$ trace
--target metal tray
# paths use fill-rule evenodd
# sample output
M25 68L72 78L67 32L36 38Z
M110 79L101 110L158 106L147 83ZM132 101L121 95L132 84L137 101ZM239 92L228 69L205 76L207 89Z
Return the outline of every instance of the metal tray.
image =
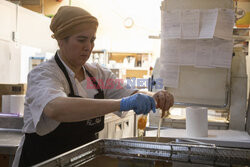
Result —
M120 159L141 160L154 161L183 162L191 164L199 164L217 166L229 166L250 165L250 149L237 148L221 147L217 147L212 144L208 144L191 140L169 140L168 143L151 142L145 141L123 140L99 139L92 142L60 155L36 165L34 166L44 167L67 166L83 166L87 163L93 160L99 156L106 156L115 158Z

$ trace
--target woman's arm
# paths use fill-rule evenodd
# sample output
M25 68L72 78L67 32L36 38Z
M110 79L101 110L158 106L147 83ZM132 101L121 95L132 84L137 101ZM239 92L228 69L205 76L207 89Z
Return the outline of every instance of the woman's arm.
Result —
M139 91L136 91L132 94L140 93L145 94L149 96L154 97L152 96L156 93L152 92L146 91L137 90Z
M74 122L91 119L100 116L102 116L109 113L120 110L120 99L115 100L113 99L91 99L85 98L63 97L58 97L48 103L45 107L43 111L47 117L48 117L57 121L62 122Z

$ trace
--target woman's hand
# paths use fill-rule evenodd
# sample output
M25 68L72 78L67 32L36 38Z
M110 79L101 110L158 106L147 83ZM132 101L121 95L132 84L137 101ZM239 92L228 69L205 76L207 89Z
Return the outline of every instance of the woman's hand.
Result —
M154 99L150 96L144 94L138 93L128 97L122 98L120 105L120 111L125 111L134 110L136 114L148 114L152 109L154 113L156 108Z
M165 90L162 90L157 92L153 95L153 97L157 103L157 104L156 108L160 108L162 111L162 117L161 115L162 119L165 115L166 110L167 112L167 116L169 113L168 114L170 107L172 107L174 103L174 99L173 95L169 93L169 92Z

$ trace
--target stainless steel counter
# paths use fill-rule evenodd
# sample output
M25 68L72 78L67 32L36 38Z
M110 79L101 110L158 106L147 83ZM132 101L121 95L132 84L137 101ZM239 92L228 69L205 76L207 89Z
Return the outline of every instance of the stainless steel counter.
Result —
M22 129L23 125L23 117L20 116L15 114L6 114L0 113L0 128L15 129Z
M229 130L208 130L208 137L191 137L186 134L186 130L184 129L163 128L162 128L160 132L160 137L167 138L189 139L194 140L201 141L207 143L211 143L216 144L216 146L230 147L239 148L243 148L250 149L250 136L245 131ZM157 129L148 129L145 135L148 137L156 137L157 131Z
M23 117L13 114L6 114L0 113L0 154L9 155L14 155L19 144L21 140L22 135L21 130L23 126Z
M21 129L23 126L23 118L17 116L5 114L0 114L0 154L13 155L14 155L19 144L21 140L23 133L22 135ZM105 117L105 122L106 124L114 122L117 123L117 121L123 120L128 121L125 119L134 115L134 112L127 112L120 115L121 117L118 116L114 114L107 114ZM133 128L132 124L133 124L131 121L131 125L129 124L131 126L132 136L133 134ZM133 137L129 135L128 135L124 137ZM113 138L114 135L111 135L110 138ZM126 130L125 134L129 133ZM115 123L114 126L115 128Z
M22 136L21 130L5 129L0 128L0 154L10 155L14 155L16 151L17 147L18 147L21 140Z

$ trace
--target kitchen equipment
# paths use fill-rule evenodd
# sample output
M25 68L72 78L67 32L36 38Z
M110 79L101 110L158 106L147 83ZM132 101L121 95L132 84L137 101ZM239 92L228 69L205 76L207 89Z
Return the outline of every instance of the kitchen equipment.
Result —
M224 68L220 67L216 68L203 68L191 66L180 66L179 71L179 78L178 76L179 83L178 88L171 88L164 85L164 88L174 95L175 101L174 105L178 113L181 109L192 106L208 107L208 117L209 115L208 129L227 129L245 131L247 96L247 88L246 57L239 53L238 49L234 49L234 55L232 59L231 68ZM162 12L169 10L178 10L185 9L189 10L198 9L214 9L218 8L233 9L233 0L227 0L218 1L212 0L188 0L183 2L172 0L166 0L162 2L161 8ZM175 117L171 114L169 118L163 120L163 127L180 128L185 128L185 112L180 111L183 113L177 115L180 117ZM159 74L161 70L159 69L160 65L159 60L155 65L153 73L154 81L160 78ZM160 115L157 116L150 113L150 126L155 127L157 126ZM154 87L152 91L158 91ZM175 109L170 111L173 113Z
M250 164L250 149L235 149L224 147L217 147L212 144L208 144L194 141L174 139L175 138L166 138L159 141L164 141L167 143L161 143L149 142L156 139L154 138L145 138L146 141L124 140L120 140L100 139L87 144L53 158L36 165L36 167L73 166L90 166L98 162L98 158L104 160L98 163L103 166L103 164L112 163L113 160L117 161L124 163L124 161L128 164L130 163L149 164L153 165L161 163L168 163L174 166L175 163L195 164L200 166L204 165L215 166L225 166L236 165L241 166Z

